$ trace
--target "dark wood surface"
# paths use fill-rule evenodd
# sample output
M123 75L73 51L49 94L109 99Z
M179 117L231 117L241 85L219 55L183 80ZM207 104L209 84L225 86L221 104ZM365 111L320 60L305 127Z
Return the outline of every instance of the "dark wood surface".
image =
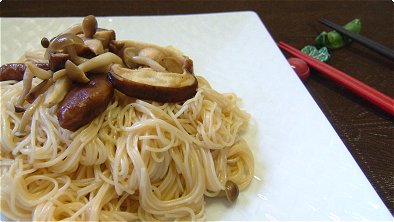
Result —
M311 43L320 31L329 29L318 23L319 18L323 17L339 24L344 24L355 18L360 18L362 22L362 34L392 49L394 48L394 5L391 0L379 1L339 1L305 0L300 1L212 0L175 0L165 1L159 0L113 1L105 0L85 1L77 0L55 1L26 1L4 0L0 3L1 9L1 16L7 17L50 16L83 16L90 14L101 16L163 15L251 10L258 14L276 41L284 41L298 48ZM311 76L305 83L307 88L335 129L369 180L393 215L394 209L394 176L394 118L332 81L313 71ZM328 63L337 68L389 95L394 98L394 62L356 43L332 52L332 58Z

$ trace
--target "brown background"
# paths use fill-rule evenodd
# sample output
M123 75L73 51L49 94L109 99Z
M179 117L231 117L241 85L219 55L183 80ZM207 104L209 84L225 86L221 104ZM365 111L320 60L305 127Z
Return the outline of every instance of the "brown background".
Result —
M339 24L344 24L355 18L360 18L362 22L362 34L393 49L394 45L394 4L390 0L380 1L319 1L315 0L289 1L221 0L172 0L168 1L156 0L114 1L103 0L89 1L74 0L62 1L27 1L3 0L1 4L1 16L84 16L88 14L99 16L134 15L158 15L200 13L250 10L258 14L276 41L284 41L298 48L311 43L320 31L329 29L318 23L318 19L323 17ZM307 88L335 129L375 189L393 215L394 209L394 180L393 176L394 168L394 118L353 94L343 87L313 71L311 76L305 83ZM394 93L394 62L375 53L355 43L347 47L332 52L332 57L329 64L343 71L393 97Z

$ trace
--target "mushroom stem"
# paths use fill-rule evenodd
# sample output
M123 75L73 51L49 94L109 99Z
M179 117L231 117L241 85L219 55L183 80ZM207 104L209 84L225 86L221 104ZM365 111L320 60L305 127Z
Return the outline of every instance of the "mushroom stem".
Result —
M119 64L123 64L123 63L122 59L118 56L110 52L109 52L102 54L95 57L77 66L84 72L87 72L91 70L97 69L97 68L109 65L113 63Z
M42 103L43 99L43 95L40 95L26 110L22 116L20 124L16 133L17 136L23 136L24 134L25 129L28 123L32 117L38 106Z
M33 74L33 76L35 76L43 80L44 80L48 79L52 77L52 72L50 71L45 70L38 67L35 64L28 62L26 64L25 62L26 68L28 68Z
M109 48L110 41L115 40L116 36L115 37L115 32L112 30L98 30L93 37L95 39L97 39L101 41L104 48L107 49Z
M134 63L140 64L148 66L156 71L161 72L166 72L166 69L153 59L148 57L142 56L134 56L131 58Z
M85 73L90 71L94 71L98 72L98 71L102 72L106 72L109 70L109 66L114 63L123 65L123 63L122 59L118 56L110 52L106 52L91 59L77 66L81 71ZM66 75L67 71L64 69L58 71L53 74L53 80L55 81L60 78Z
M83 63L87 61L88 59L78 56L75 49L75 46L71 45L67 46L66 47L67 53L69 54L70 58L70 60L74 63L78 65Z
M69 79L65 76L59 78L54 84L48 91L45 98L44 105L48 106L46 107L51 107L56 104L57 104L62 101L65 96L68 92L71 86L71 80Z
M16 109L20 110L21 112L21 108L25 100L25 99L29 92L32 86L32 80L34 76L33 72L31 72L30 68L27 66L24 73L23 78L23 88L22 92L15 105Z
M26 97L26 101L30 103L33 103L39 95L40 95L47 91L49 88L53 83L52 79L48 79L43 81L30 90L29 94Z
M84 42L87 47L89 47L90 50L96 55L102 54L104 53L104 49L103 45L101 41L97 39L85 39Z
M66 75L66 70L64 69L63 69L56 71L53 75L53 81L56 81Z

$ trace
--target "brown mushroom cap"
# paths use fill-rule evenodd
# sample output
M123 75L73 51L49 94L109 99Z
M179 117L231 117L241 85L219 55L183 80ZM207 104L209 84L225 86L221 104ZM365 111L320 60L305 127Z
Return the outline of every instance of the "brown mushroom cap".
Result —
M48 48L49 44L50 44L49 40L45 37L44 36L41 40L41 44L43 47L44 48Z
M82 29L84 34L86 38L92 38L93 36L96 32L98 25L96 18L92 15L87 15L83 20L82 25Z
M184 101L191 98L195 95L198 84L197 80L195 76L187 73L183 74L163 72L157 72L148 68L137 69L135 70L122 67L119 65L112 65L108 75L109 79L116 89L131 97L162 102L177 102Z
M233 181L229 180L228 180L225 185L225 190L226 196L229 202L234 202L237 198L239 194L239 189L237 185Z
M79 82L86 83L90 81L89 78L87 78L84 72L77 66L71 61L69 60L67 60L65 64L65 68L66 72L68 78L74 81Z

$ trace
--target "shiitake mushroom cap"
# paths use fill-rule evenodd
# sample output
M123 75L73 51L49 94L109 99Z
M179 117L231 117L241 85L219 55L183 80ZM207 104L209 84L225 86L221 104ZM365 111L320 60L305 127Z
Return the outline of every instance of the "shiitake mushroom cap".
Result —
M125 94L133 98L163 102L182 102L195 96L198 85L198 81L194 75L187 73L182 74L174 73L157 72L151 69L146 68L140 69L130 69L122 67L119 65L113 64L108 74L108 78L116 89Z

